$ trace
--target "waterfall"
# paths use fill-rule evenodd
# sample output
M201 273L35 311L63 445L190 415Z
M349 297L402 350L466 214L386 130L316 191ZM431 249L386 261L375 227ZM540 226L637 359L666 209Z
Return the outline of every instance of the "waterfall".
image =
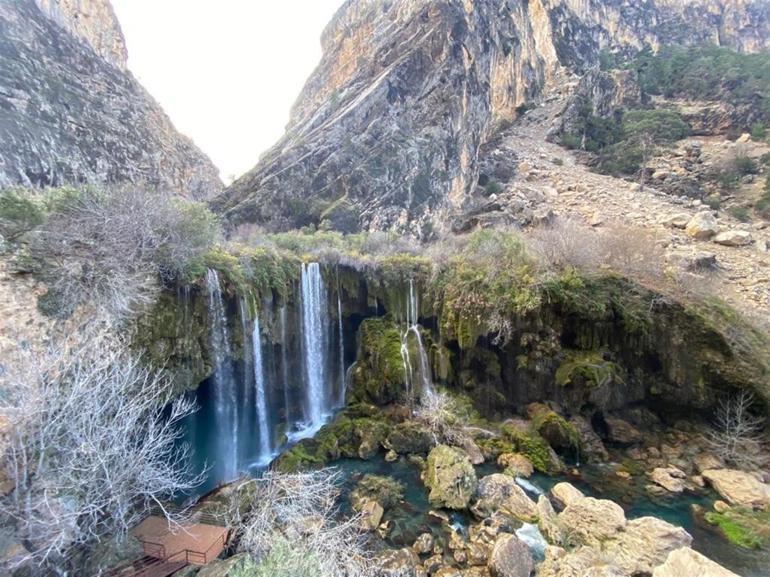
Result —
M290 399L290 390L288 356L289 341L287 323L287 312L286 305L284 304L280 307L279 317L281 336L281 369L284 409L284 418L286 422L286 432L289 432L293 426Z
M267 400L266 384L262 357L261 334L259 320L259 315L255 314L252 340L253 346L253 366L255 386L254 390L255 394L255 406L259 437L259 448L258 461L263 464L268 463L272 455L272 448Z
M208 310L211 323L210 340L215 365L214 384L216 403L217 453L216 458L223 480L232 480L238 473L238 442L239 438L237 411L236 386L231 363L231 354L226 313L218 275L214 269L208 269L206 279L209 296Z
M338 401L338 406L343 407L345 404L346 388L345 353L344 342L343 319L342 314L341 293L339 279L339 270L337 270L337 304L338 326L339 356L339 374L340 380L339 387L340 395Z
M306 392L306 413L309 429L316 430L324 424L324 418L330 408L327 401L326 388L326 366L324 357L326 334L324 321L326 316L325 293L319 263L303 264L301 272L301 300L304 373Z
M432 393L432 379L428 357L423 343L419 325L419 302L413 279L409 280L409 291L407 299L406 327L401 340L401 354L404 365L406 393L410 398L414 393L415 384L419 387L417 393L424 396ZM410 354L410 335L412 335L416 347L417 357L413 363Z

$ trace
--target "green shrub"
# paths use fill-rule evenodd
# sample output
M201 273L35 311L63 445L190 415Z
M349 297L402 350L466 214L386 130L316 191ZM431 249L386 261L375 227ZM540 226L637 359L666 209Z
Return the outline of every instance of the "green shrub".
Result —
M502 187L499 182L495 180L491 180L486 184L485 190L488 195L499 194L502 192Z
M755 204L755 211L761 216L765 218L770 218L770 174L766 180L765 189L763 193Z
M742 206L735 206L730 208L728 212L735 218L741 222L745 223L750 221L751 217L750 213L748 209Z
M754 140L764 140L767 136L767 129L765 125L761 123L755 123L751 128L750 134Z
M770 57L766 54L742 54L726 48L708 45L685 46L665 46L655 53L649 48L642 51L627 67L636 71L643 91L648 94L704 100L729 101L738 109L748 111L746 120L760 118L758 122L767 125L770 120Z
M759 172L759 166L755 160L745 155L738 155L734 161L734 166L737 173L741 176L756 174Z
M39 200L30 193L22 189L7 189L0 192L0 233L9 240L14 240L29 231L42 224L45 220L45 211Z

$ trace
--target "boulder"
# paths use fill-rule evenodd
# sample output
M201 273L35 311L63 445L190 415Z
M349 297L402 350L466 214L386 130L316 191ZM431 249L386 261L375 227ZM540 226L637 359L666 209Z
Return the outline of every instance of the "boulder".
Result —
M434 444L433 436L427 428L420 424L412 421L407 421L398 424L392 429L385 443L386 449L394 451L399 454L407 454L412 453L419 454L428 452Z
M518 453L504 453L499 456L496 463L507 471L506 472L516 477L528 478L533 474L534 468L530 460L526 457Z
M690 215L686 213L676 213L678 214L673 214L666 217L662 220L662 223L675 228L681 229L685 229L691 219Z
M580 440L580 453L582 458L592 462L604 462L609 459L609 455L601 439L594 430L589 421L585 418L579 415L571 418L569 422L577 433Z
M708 240L719 233L719 227L716 219L711 212L702 212L695 215L688 223L685 228L686 233L690 236L698 240Z
M563 532L558 520L558 517L549 499L544 495L541 494L536 505L536 509L538 516L538 527L541 533L550 544L561 545L563 541Z
M458 569L454 567L443 567L433 574L433 577L463 577L462 572Z
M655 517L642 517L628 522L625 526L623 531L604 543L602 548L617 566L631 574L649 574L654 568L663 563L671 552L682 547L689 547L692 542L692 537L683 529Z
M655 483L672 493L682 493L686 486L686 474L678 468L672 466L665 468L655 468L649 475L650 479Z
M702 471L703 478L719 493L722 498L730 504L752 508L770 508L770 485L762 482L753 475L739 470L721 469Z
M753 241L752 236L749 232L740 230L731 230L719 234L714 238L714 242L723 246L738 247L749 245Z
M379 570L376 574L380 577L416 577L416 569L419 563L417 555L410 548L404 548L396 550L386 550L377 556L377 565Z
M502 474L493 474L483 478L479 481L475 501L471 510L478 518L486 518L497 512L508 514L522 521L533 521L537 516L536 505L516 483L512 477Z
M608 441L621 445L631 445L641 442L643 438L642 433L630 423L620 418L611 416L608 416L604 418L607 426Z
M423 533L416 539L412 547L413 550L418 554L429 554L433 549L435 542L433 536L429 533Z
M738 577L738 575L730 571L699 553L693 550L688 547L684 547L671 552L665 562L653 570L652 577Z
M613 501L596 499L592 497L587 497L571 502L558 516L559 522L577 543L592 546L600 546L607 540L615 537L626 525L626 519L623 509Z
M492 577L529 577L534 568L534 563L530 552L526 544L525 544L513 534L500 534L496 540L492 548L488 564Z
M382 520L384 513L383 507L375 501L371 500L366 500L361 507L361 520L364 530L369 531L376 531Z
M717 457L711 453L707 452L702 452L695 456L693 460L698 473L702 473L707 470L724 469L725 467L724 463Z
M425 484L430 489L429 500L432 506L453 509L463 509L467 508L476 491L478 484L474 468L467 454L462 450L444 445L441 445L431 450L427 460L426 469L423 474Z
M467 453L473 465L479 465L484 463L485 459L483 454L481 450L474 440L469 438L465 438L462 444L463 450Z
M551 494L557 502L557 505L561 505L561 507L566 507L573 503L585 498L585 495L578 489L569 483L565 482L560 482L551 489Z
M547 547L545 553L545 559L538 569L537 577L628 577L628 573L613 565L609 564L602 553L590 547L582 547L569 552L560 547Z

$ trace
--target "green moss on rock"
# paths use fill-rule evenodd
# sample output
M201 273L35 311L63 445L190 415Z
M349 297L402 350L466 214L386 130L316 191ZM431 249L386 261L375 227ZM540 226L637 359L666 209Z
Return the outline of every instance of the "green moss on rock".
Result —
M572 384L586 386L590 388L600 387L613 383L623 383L622 372L616 364L605 359L605 353L601 351L565 351L564 357L555 373L555 380L558 385L565 386Z
M403 361L401 355L401 336L396 323L387 318L370 318L363 322L359 330L360 346L357 362L352 373L352 383L351 400L369 402L379 405L387 404L398 400L404 392L405 375Z

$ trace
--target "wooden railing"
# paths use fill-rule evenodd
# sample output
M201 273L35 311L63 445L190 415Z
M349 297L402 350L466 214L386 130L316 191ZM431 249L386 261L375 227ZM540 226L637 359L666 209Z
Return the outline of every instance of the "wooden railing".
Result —
M167 555L165 545L148 541L138 538L144 549L145 555L156 557L166 561L186 561L189 565L190 563L199 564L206 564L210 561L208 557L212 550L219 546L225 548L227 541L227 533L224 532L211 544L207 550L202 552L186 548Z

